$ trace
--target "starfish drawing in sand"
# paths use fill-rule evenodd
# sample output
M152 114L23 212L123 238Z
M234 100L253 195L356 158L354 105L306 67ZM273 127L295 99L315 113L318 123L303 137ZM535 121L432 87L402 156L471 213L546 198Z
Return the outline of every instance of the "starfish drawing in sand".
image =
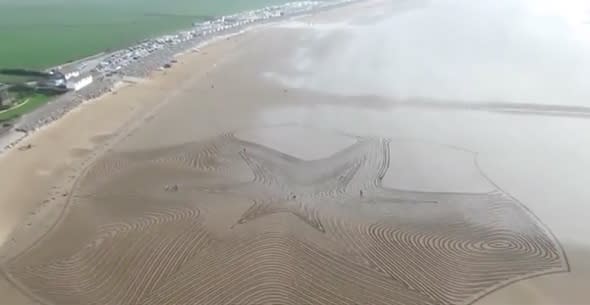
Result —
M290 213L308 225L321 232L325 231L318 213L318 206L329 202L339 204L370 204L375 203L408 204L434 204L438 201L425 198L415 198L403 191L386 188L382 182L389 166L389 139L359 138L355 144L324 159L306 161L254 143L233 139L241 148L239 154L253 174L253 179L249 182L237 184L218 185L206 189L212 192L232 193L246 197L254 203L236 223L243 224L271 214L282 213Z
M567 259L558 242L534 215L490 180L490 191L480 193L415 191L386 187L384 181L390 166L390 149L403 149L404 143L380 138L356 137L353 144L326 157L313 160L304 160L266 146L227 134L204 141L151 150L112 154L95 163L72 192L73 203L55 228L39 241L35 251L25 251L1 267L2 273L13 278L35 296L49 300L48 304L77 304L82 300L95 303L97 298L119 304L206 304L235 304L236 297L253 298L243 304L258 304L257 297L273 292L286 297L277 303L352 304L468 305L495 290L522 279L552 273L570 271ZM259 228L264 218L280 213L291 215L300 227L276 221ZM121 263L121 256L131 261L125 274L119 268L103 268ZM57 249L55 256L38 255L37 249ZM239 232L229 230L249 223L252 229ZM98 277L92 268L103 270ZM84 230L77 230L84 219ZM316 147L303 147L309 152Z

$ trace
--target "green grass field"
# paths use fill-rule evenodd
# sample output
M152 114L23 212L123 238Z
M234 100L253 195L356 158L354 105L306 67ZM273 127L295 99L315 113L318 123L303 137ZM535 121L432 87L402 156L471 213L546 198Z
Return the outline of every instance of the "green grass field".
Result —
M287 2L287 0L0 0L0 67L10 68L14 67L39 69L46 68L81 58L107 50L125 47L141 40L177 30L190 27L193 22L211 16L217 16L270 5Z
M46 95L40 94L34 94L21 98L23 99L18 105L11 108L7 110L0 111L0 122L7 121L13 119L30 111L38 107L47 102L50 97Z

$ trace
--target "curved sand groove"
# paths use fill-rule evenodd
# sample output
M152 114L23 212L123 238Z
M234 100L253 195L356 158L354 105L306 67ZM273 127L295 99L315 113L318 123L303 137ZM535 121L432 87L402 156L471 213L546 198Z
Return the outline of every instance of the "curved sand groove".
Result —
M285 304L469 304L496 289L523 278L569 270L565 254L551 233L523 206L500 189L483 193L420 192L387 188L381 183L389 168L391 149L395 150L396 141L377 138L358 138L354 144L326 158L304 161L256 143L245 141L228 134L205 141L156 150L131 153L113 153L98 161L81 179L71 198L75 203L54 230L34 247L8 261L2 268L6 276L32 297L46 304Z
M303 242L290 234L263 233L247 242L221 249L219 255L195 258L192 264L188 264L177 278L171 280L154 293L144 304L318 304L356 304L360 303L383 304L437 304L435 300L408 290L384 276L376 274L363 266L351 262L337 253L325 251L320 247ZM358 293L364 290L365 296ZM330 282L321 281L329 278Z
M81 302L89 304L107 304L116 303L131 304L144 293L151 290L153 286L164 280L205 246L210 241L205 230L198 229L198 210L184 210L167 210L148 213L140 218L121 223L112 223L97 228L92 240L74 251L68 256L49 259L44 264L21 265L17 263L7 270L15 268L20 269L18 278L34 294L50 303L65 304L75 304ZM51 289L47 289L47 282L51 282Z

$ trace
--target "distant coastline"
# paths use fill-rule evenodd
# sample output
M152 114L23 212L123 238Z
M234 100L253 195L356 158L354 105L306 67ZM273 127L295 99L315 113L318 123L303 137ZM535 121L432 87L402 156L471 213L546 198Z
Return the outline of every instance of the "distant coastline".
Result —
M0 67L5 68L17 67L32 69L47 69L61 64L70 62L102 52L108 52L127 47L147 38L177 31L188 27L195 21L206 21L225 15L287 2L289 0L256 0L242 1L230 0L208 1L175 0L165 1L147 1L138 0L116 1L29 0L25 1L15 0L0 1L0 41L9 48L0 48Z
M104 94L116 90L117 85L126 80L135 80L148 77L152 72L169 68L176 63L174 57L178 54L189 51L198 52L199 47L221 37L239 33L253 26L295 17L324 9L333 8L360 0L335 0L333 1L303 1L291 2L281 5L276 5L220 17L209 21L195 22L192 28L178 31L174 33L144 40L138 44L122 49L107 53L103 52L45 70L45 72L58 71L66 75L75 74L76 78L83 79L85 83L79 88L76 84L76 90L57 97L36 109L11 122L4 122L0 127L0 154L12 148L29 135L40 128L60 118L79 105L86 101L98 98ZM87 78L91 78L91 82L87 82Z

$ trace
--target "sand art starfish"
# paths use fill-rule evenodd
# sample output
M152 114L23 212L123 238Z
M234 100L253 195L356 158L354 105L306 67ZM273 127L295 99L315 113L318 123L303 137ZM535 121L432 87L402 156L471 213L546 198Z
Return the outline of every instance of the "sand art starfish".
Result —
M220 185L204 188L210 192L234 193L250 199L254 204L242 215L236 224L243 224L268 215L279 213L290 213L320 232L326 232L318 214L318 208L327 202L342 204L435 204L437 200L415 199L404 192L384 187L382 181L389 166L389 139L361 138L353 145L325 159L305 161L254 143L239 140L231 137L243 147L238 153L253 174L253 180L247 183Z
M281 295L281 303L354 304L466 305L507 284L530 277L569 270L567 259L558 242L538 219L517 201L490 182L491 190L483 193L429 192L388 188L384 182L389 167L390 149L402 149L403 143L386 139L357 137L355 143L327 157L313 160L302 160L272 148L227 134L204 141L152 150L112 154L95 163L73 191L74 202L54 229L36 244L35 251L25 251L2 266L2 273L24 288L26 293L43 304L78 304L81 300L123 304L233 304L230 300L246 297L254 303L264 296ZM302 226L274 220L267 222L270 216L281 213L293 216ZM127 261L125 272L113 266ZM246 230L226 230L243 226ZM55 254L47 256L39 248ZM361 287L361 294L350 287ZM91 270L101 270L100 276Z

